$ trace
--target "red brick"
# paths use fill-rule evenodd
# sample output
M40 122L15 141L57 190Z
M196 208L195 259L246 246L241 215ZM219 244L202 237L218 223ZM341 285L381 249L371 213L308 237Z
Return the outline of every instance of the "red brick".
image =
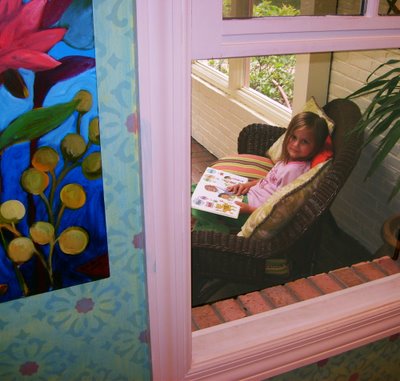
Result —
M363 279L361 279L351 268L345 267L347 268L342 268L334 270L328 273L332 275L344 285L347 287L350 287L364 283Z
M393 260L390 257L386 256L384 257L378 258L372 261L379 267L387 274L390 275L396 274L400 272L400 267L399 263Z
M191 325L191 329L193 333L195 331L198 330L198 328L192 318Z
M242 304L244 309L247 311L248 315L252 315L270 310L273 308L270 305L266 303L262 296L259 292L254 292L239 296L238 299Z
M307 279L303 278L290 282L285 285L301 300L305 300L313 298L322 295L322 292L317 289L313 284L312 282Z
M292 304L298 301L289 291L288 289L283 286L279 285L280 286L276 286L269 288L263 289L261 292L266 299L271 302L272 305L277 308Z
M196 326L200 329L206 328L208 327L217 325L222 323L221 319L220 319L216 313L210 305L203 305L205 306L196 307L192 309L192 318Z
M381 270L379 269L370 262L362 262L354 265L352 267L356 272L369 281L379 279L383 277L385 277L385 273Z
M242 309L237 301L233 299L228 299L226 300L220 301L213 304L215 308L223 319L226 322L246 317L246 313Z
M313 283L321 290L323 294L326 294L342 290L345 287L343 287L334 279L328 274L324 273L323 273L308 277L312 283Z

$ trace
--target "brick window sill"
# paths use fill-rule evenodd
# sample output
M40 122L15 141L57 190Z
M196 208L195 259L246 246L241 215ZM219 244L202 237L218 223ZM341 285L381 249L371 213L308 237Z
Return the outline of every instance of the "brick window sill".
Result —
M370 262L363 262L355 264L350 267L346 267L300 279L285 284L272 287L209 304L192 308L192 331L195 331L250 316L309 299L327 294L365 283L395 274L400 273L400 266L399 262L394 261L388 256L375 259Z

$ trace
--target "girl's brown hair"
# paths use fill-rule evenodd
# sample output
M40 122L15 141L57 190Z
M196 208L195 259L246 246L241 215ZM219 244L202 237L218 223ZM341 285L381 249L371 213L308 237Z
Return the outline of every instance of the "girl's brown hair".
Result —
M311 129L315 137L315 147L313 151L308 159L310 159L318 153L322 147L329 133L329 132L326 120L318 115L312 112L302 112L295 115L291 120L288 126L287 131L284 138L282 146L282 152L280 160L284 161L286 164L290 158L287 149L288 142L291 136L295 130L302 128L306 128Z

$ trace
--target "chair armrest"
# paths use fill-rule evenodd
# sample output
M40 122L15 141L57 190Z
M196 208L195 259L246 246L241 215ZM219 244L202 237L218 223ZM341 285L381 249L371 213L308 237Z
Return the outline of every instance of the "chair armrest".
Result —
M286 130L285 128L267 125L265 124L252 124L243 128L239 135L238 140L238 154L252 154L262 156L266 156L266 152L269 148Z

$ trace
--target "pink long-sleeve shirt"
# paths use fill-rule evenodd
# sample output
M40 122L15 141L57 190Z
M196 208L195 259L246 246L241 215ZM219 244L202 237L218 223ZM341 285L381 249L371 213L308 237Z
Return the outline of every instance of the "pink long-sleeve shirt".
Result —
M260 180L255 186L251 187L248 193L248 204L254 207L258 207L264 203L275 191L291 182L310 169L311 162L307 161L294 161L286 163L279 160L269 172L264 179Z

